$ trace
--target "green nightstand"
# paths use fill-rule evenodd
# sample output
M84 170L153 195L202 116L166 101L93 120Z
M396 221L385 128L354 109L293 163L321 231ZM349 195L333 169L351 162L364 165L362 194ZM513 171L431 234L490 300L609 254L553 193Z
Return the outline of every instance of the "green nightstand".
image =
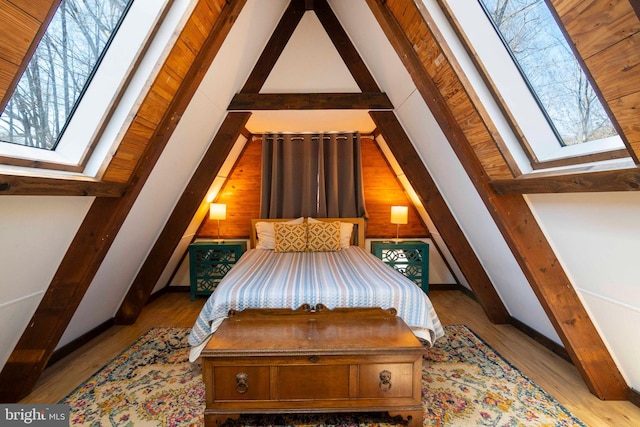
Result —
M383 261L413 281L422 288L425 293L428 293L429 281L428 283L429 265L429 244L422 241L402 241L397 243L392 241L371 241L371 252Z
M190 285L190 296L192 301L197 296L208 296L214 291L218 284L246 250L246 241L235 241L209 242L203 241L192 243L189 247Z

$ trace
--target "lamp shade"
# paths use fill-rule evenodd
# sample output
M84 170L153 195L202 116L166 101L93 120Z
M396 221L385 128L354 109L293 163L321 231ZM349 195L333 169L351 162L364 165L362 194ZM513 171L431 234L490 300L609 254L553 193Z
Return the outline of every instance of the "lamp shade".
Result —
M226 204L212 203L210 204L209 217L209 218L213 220L225 220L226 218Z
M393 224L408 224L408 206L391 206L391 215L390 222Z

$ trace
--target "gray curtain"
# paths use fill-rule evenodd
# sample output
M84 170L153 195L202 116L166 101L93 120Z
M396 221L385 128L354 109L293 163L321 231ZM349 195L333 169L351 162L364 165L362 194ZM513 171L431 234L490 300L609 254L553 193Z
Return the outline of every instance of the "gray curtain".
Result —
M299 134L278 134L270 133L264 135L262 153L261 218L326 217L366 217L363 192L360 140L359 133Z

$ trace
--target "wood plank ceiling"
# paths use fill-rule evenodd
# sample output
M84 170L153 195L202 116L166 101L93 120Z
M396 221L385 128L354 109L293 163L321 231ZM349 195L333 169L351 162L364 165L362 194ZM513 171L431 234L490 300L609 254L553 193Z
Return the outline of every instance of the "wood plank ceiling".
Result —
M520 182L528 181L526 191L619 191L638 190L638 167L623 171L605 171L606 176L593 180L574 174L557 176L552 187L542 181L518 176L507 153L503 151L491 124L470 92L468 85L456 72L455 61L441 45L423 10L410 0L366 0L409 71L418 89L438 120L510 247L591 391L602 399L627 399L628 388L521 195ZM243 5L243 0L200 0L138 112L102 181L120 184L120 195L103 189L84 221L29 326L0 374L0 400L15 401L28 393L40 375L133 203L195 90ZM606 102L634 160L639 159L640 131L637 121L640 98L640 24L637 0L617 0L608 2L569 0L550 0ZM11 89L24 66L57 0L20 1L0 0L0 52L8 52L0 56L0 105L4 106ZM57 185L54 193L49 182L17 177L0 177L0 194L87 194L87 190ZM324 26L340 25L327 11L326 1L293 0L293 4L312 4ZM257 93L271 67L256 68L241 94ZM132 287L131 305L124 307L119 315L130 317L146 299L147 289ZM359 65L349 71L357 77L362 92L380 92L375 83ZM401 152L409 146L403 145L392 151L416 181L428 179L419 168L412 168ZM275 63L278 44L265 48L265 56ZM342 52L345 64L360 64L352 58L355 50ZM500 196L494 188L494 183L502 184L501 193L512 193ZM426 202L432 195L419 192L419 197ZM8 178L14 179L12 185L2 184Z

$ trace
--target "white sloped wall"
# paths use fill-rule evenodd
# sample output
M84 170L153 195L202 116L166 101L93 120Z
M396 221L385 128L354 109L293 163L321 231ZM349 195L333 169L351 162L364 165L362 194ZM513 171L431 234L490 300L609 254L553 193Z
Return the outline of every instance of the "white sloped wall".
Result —
M0 336L0 367L4 365L19 339L41 300L59 265L93 201L94 197L28 196L0 196L0 322L3 326Z
M544 194L526 196L528 201L561 263L567 272L579 295L609 347L624 377L633 389L640 390L640 328L640 269L638 265L638 255L640 248L640 194L636 192L616 192L610 193Z

